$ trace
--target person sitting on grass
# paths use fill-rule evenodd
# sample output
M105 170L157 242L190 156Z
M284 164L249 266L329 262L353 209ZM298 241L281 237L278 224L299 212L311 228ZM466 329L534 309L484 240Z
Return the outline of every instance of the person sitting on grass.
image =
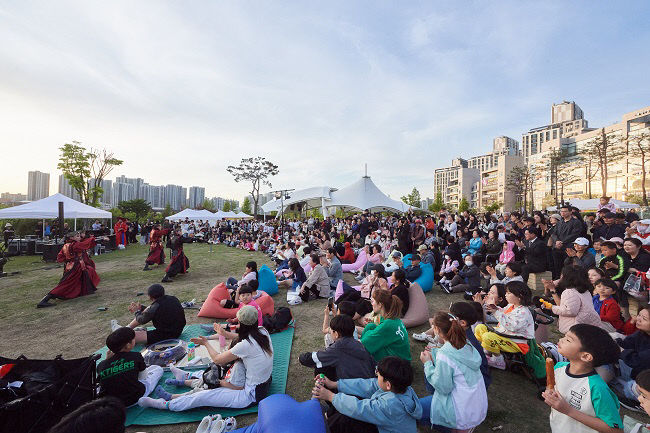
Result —
M402 304L401 300L396 296L390 294L387 290L377 289L373 293L371 300L372 309L376 320L366 319L367 323L362 334L361 341L370 354L378 361L388 356L397 356L406 360L411 361L411 356L408 335L405 327L400 318L401 314Z
M491 284L488 293L483 292L478 292L473 296L473 300L481 305L482 311L483 312L477 320L488 324L496 324L498 321L487 308L486 300L492 301L489 303L493 303L498 307L505 308L508 303L505 298L506 291L505 284L497 283L495 284Z
M535 338L534 322L531 311L528 307L530 303L530 290L526 284L518 281L507 283L505 296L508 304L505 308L498 307L495 300L491 298L485 301L486 307L499 322L493 331L483 324L476 326L475 331L476 337L486 352L489 364L496 368L505 369L505 361L501 352L526 354L529 349L528 340Z
M253 261L246 262L245 271L241 279L239 281L233 277L229 277L225 283L232 297L234 297L234 294L237 288L244 284L245 284L252 280L258 280L257 262Z
M240 309L247 305L253 306L258 311L258 325L263 326L263 314L261 308L254 299L253 299L258 287L258 280L252 280L245 284L244 284L237 289L234 301L229 299L221 301L221 305L226 308L229 309L235 308ZM233 325L237 324L237 318L227 319L227 321Z
M609 332L621 332L624 324L622 319L620 306L613 296L618 290L616 283L609 279L605 278L597 280L594 286L593 304L596 312L598 313L603 324L607 323L611 325L611 329L605 329Z
M637 375L636 381L639 394L639 401L640 405L647 415L650 415L650 369L643 371Z
M135 339L136 343L143 343L149 345L165 340L178 338L182 332L186 323L184 310L180 302L176 297L169 295L165 295L164 287L159 284L153 284L148 288L147 293L153 304L146 308L139 303L132 303L129 307L129 311L135 314L135 319L127 326L133 329L151 321L154 327L154 330L135 330ZM120 327L116 320L111 320L111 329L114 331Z
M490 279L489 283L494 284L499 283L504 285L511 281L524 281L521 275L522 271L522 264L515 262L511 262L506 265L504 272L504 277L500 279L496 271L493 266L487 265L485 267L485 271L490 275Z
M322 384L318 383L318 378L312 393L314 397L326 402L330 402L339 413L354 419L375 425L379 433L417 433L417 422L422 416L422 407L417 396L411 386L413 379L413 371L409 361L393 356L389 356L381 360L377 366L377 378L363 379L342 379L335 382L326 377ZM343 432L352 430L338 430L330 428L333 433Z
M288 266L288 271L285 271L284 279L278 281L278 287L281 288L290 289L295 292L307 279L307 277L303 268L297 258L293 257L294 258L289 259Z
M327 298L330 293L330 279L322 263L326 261L325 256L321 257L315 253L311 253L310 258L311 264L313 269L309 274L304 284L300 287L299 298L294 299L291 303L291 305L296 305L304 302L308 302L310 298L316 299L321 298Z
M452 272L456 274L449 283L441 284L441 286L446 293L464 292L470 296L480 290L480 269L474 264L474 260L472 256L468 255L463 258L465 265L461 270L456 269Z
M65 416L54 426L47 433L76 433L80 432L89 433L125 433L126 410L123 404L119 399L112 397L103 397L84 404Z
M482 358L474 346L467 341L466 332L463 328L458 317L451 313L437 312L433 319L434 331L437 339L443 346L421 352L420 359L424 365L424 371L427 383L433 388L433 395L419 399L424 411L420 422L431 425L434 430L456 429L461 430L471 429L482 423L486 416L488 405L486 387L481 370Z
M314 352L307 352L300 355L299 361L303 366L314 368L315 376L322 373L333 380L356 378L370 378L374 377L375 362L362 343L354 339L355 327L354 322L350 316L342 314L333 317L329 325L334 343L325 349Z
M243 408L258 402L267 396L271 382L271 375L273 367L273 348L269 333L262 327L258 327L258 314L254 307L248 305L241 308L237 313L237 318L240 323L236 333L231 333L222 329L220 325L215 325L218 334L227 339L236 339L235 344L227 351L219 353L208 343L208 338L203 336L190 339L196 344L205 346L213 363L217 365L224 366L240 359L243 363L245 368L245 380L244 389L233 389L229 387L221 387L177 395L168 393L159 393L160 399L144 397L139 400L138 404L143 407L149 407L163 410L182 411L198 407ZM190 373L176 368L173 372L176 380L184 381L190 379Z
M97 370L102 395L116 397L127 407L136 404L140 398L148 396L155 388L163 373L162 367L155 365L147 367L141 354L132 350L136 344L136 335L132 328L120 327L109 335L106 339L106 344L109 350L106 355L106 359L99 363Z
M330 309L329 303L324 310L324 316L322 330L324 337L325 346L326 348L330 346L334 343L334 340L330 326ZM353 323L356 312L356 307L355 303L347 301L340 302L335 308L336 310L336 315L346 315L353 319ZM360 333L355 326L353 336L355 340L359 340Z
M546 404L552 408L550 416L550 425L552 433L580 432L616 432L623 433L623 424L619 412L619 402L616 396L597 373L595 367L613 363L618 359L619 349L607 332L600 328L589 324L578 324L571 327L564 337L558 341L558 352L569 360L558 363L554 366L555 378L555 388L543 391L542 396Z

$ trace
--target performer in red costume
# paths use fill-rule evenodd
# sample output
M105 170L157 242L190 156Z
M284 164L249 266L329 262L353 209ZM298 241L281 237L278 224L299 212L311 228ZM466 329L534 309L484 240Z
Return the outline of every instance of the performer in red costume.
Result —
M171 278L180 273L185 274L190 266L188 258L184 255L183 246L183 242L192 242L192 238L184 238L181 234L181 229L177 229L172 238L172 254L170 263L166 269L166 273L161 282L173 282Z
M89 294L95 292L100 279L95 270L93 262L91 266L84 259L84 253L95 246L95 238L91 236L81 241L80 233L72 233L67 235L66 242L57 257L57 262L65 263L63 276L58 285L53 289L38 303L37 308L42 308L52 306L48 301L53 298L66 299L71 299Z
M149 254L145 262L145 266L143 269L144 271L151 270L150 265L158 264L159 265L164 263L165 259L164 247L162 243L162 237L169 233L169 229L161 229L160 224L156 224L153 228L150 234L150 249Z
M116 237L116 245L118 249L125 249L127 241L126 234L128 230L128 225L125 220L125 219L120 217L114 226L114 230Z

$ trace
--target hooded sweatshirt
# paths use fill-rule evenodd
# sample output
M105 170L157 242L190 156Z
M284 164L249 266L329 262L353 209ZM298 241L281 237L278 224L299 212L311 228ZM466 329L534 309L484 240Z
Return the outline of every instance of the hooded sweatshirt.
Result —
M366 349L374 358L378 362L382 359L388 356L396 356L406 360L411 361L411 356L408 335L405 327L403 323L399 318L387 319L382 318L380 324L370 323L365 327L362 335L361 340Z
M470 429L480 424L486 417L488 404L486 391L483 376L480 370L482 360L480 355L473 345L468 342L463 348L457 349L447 341L440 349L431 349L435 363L429 361L424 364L424 371L426 379L433 387L435 391L432 397L430 418L432 425L439 425L460 430Z
M417 433L417 422L422 416L422 407L413 389L409 386L403 394L380 390L376 377L371 379L343 379L338 381L338 392L334 397L332 403L338 412L355 419L377 425L379 433ZM358 400L355 396L361 397L363 400Z
M325 349L315 352L309 352L301 354L299 358L299 362L306 367L321 368L331 366L335 367L338 379L357 378L370 378L374 377L374 373L375 363L372 357L361 343L352 337L344 337L335 341L332 345Z
M512 241L506 241L506 251L504 251L500 254L499 259L499 263L504 264L510 263L510 262L514 261L515 257L515 255L513 251L514 246L514 242Z

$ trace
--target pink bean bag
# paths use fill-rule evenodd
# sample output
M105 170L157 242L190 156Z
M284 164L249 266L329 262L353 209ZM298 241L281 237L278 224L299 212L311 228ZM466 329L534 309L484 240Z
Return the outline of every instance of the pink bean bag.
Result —
M342 271L345 272L350 272L358 270L362 268L366 263L368 259L365 250L362 250L359 254L357 258L354 263L350 264L343 264L342 267Z
M429 316L428 304L424 293L421 287L416 283L412 283L408 289L409 297L409 308L402 320L405 327L409 328L418 326L427 323Z
M339 280L335 292L335 300L339 300L337 299L344 293L343 286L343 280ZM355 290L360 291L361 287L361 285L356 285L358 286L352 286Z
M225 308L220 305L220 301L229 297L228 290L224 283L220 283L211 290L206 300L203 304L198 314L198 317L225 319L235 318L237 310L236 308L232 309ZM274 300L267 294L263 292L261 296L255 300L262 310L263 314L268 314L272 315L274 312Z

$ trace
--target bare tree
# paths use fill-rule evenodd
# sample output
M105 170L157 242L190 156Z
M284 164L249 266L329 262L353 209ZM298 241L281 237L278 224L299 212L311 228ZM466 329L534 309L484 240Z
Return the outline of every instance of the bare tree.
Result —
M647 176L646 167L650 162L650 133L644 132L638 134L630 135L625 139L623 139L627 145L628 161L639 161L631 163L638 166L641 168L641 179L642 197L644 206L648 206L648 199L646 187L646 180Z
M533 177L530 170L527 166L518 166L512 168L509 173L506 180L506 189L514 194L518 203L522 206L524 210L527 210L528 198L528 193L532 188Z
M583 149L583 157L595 162L601 174L601 188L603 197L607 195L607 184L609 176L608 170L611 164L620 160L625 156L625 152L622 146L619 145L621 140L605 133L605 129L601 128L600 133L588 142Z
M259 194L260 188L262 184L266 185L270 187L272 186L268 178L279 174L278 166L267 160L263 157L257 157L251 158L243 158L238 166L228 166L226 170L234 177L235 182L248 181L252 183L252 189L250 192L254 205L253 212L256 216L258 212Z
M570 162L565 160L565 161L558 165L556 179L560 189L560 203L563 204L565 203L564 198L564 192L565 186L569 185L579 180L580 178L576 173L575 169L575 165Z

